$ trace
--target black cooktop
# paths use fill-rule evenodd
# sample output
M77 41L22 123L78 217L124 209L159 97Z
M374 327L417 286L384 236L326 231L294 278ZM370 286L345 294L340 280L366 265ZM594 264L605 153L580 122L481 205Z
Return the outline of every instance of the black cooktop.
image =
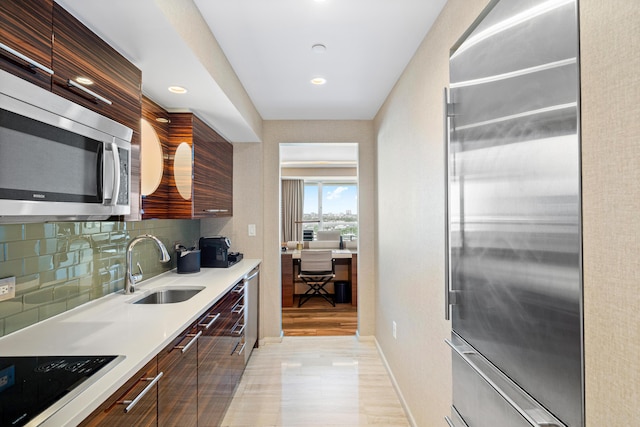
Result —
M82 384L87 385L86 380L108 365L119 356L18 356L14 357L0 357L0 426L25 426L31 421L36 424L43 421L67 403L74 396L82 390Z

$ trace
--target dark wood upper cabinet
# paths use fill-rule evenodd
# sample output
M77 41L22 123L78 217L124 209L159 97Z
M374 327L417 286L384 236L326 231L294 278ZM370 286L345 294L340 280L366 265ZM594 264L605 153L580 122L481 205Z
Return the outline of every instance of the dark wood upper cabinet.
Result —
M170 118L169 146L170 146L168 171L172 178L169 187L169 218L189 218L228 217L233 215L233 146L196 116L191 113L171 113ZM191 171L185 169L178 160L181 143L183 148L188 146L191 150L192 158ZM193 176L190 188L184 183L179 180Z
M4 46L0 47L0 68L29 81L48 90L51 88L51 74L33 65L36 63L48 69L52 69L52 24L53 0L24 1L10 0L0 0L0 43Z
M141 115L141 71L109 45L59 5L55 4L53 10L53 27L54 37L52 65L55 72L52 87L53 92L125 125L135 131L139 131L139 122ZM82 83L82 79L88 79L94 83Z

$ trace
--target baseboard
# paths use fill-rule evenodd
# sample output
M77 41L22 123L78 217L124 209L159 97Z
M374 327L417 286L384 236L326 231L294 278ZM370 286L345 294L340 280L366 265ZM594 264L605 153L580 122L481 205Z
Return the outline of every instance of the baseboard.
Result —
M279 337L266 337L259 339L259 345L267 344L280 343L282 342L284 336L284 332L282 330Z
M417 427L417 424L409 408L396 380L385 356L375 336L373 336L373 341L374 341L379 354L390 378L394 389L398 397L409 422L411 427ZM363 339L369 339L369 336Z

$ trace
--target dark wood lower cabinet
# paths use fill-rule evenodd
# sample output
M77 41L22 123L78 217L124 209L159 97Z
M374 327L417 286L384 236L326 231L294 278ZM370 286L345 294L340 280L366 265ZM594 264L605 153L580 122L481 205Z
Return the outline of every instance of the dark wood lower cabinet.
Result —
M174 426L189 427L198 425L198 378L197 374L198 352L198 332L192 328L188 333L184 334L173 343L164 349L158 356L158 369L165 374L159 382L158 395L158 426Z
M79 425L83 427L96 427L131 426L150 427L158 425L157 409L158 383L162 376L158 376L157 364L155 356L150 362ZM135 404L134 402L137 397L141 397Z
M248 313L257 317L257 280L239 282L216 303L208 309L200 319L186 330L104 403L82 422L81 426L192 427L216 427L221 425L244 371L248 357L257 339L257 319L251 319ZM141 393L145 394L137 404L126 413L129 402ZM255 337L249 339L245 333L250 322L254 322ZM252 309L244 304L254 304Z

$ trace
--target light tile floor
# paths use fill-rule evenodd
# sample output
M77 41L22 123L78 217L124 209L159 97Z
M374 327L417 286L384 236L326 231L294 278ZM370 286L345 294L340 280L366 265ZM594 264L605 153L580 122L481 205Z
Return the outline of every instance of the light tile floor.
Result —
M226 427L338 427L379 426L389 427L410 426L408 422L374 342L353 337L284 337L282 343L268 343L254 350L222 425Z

